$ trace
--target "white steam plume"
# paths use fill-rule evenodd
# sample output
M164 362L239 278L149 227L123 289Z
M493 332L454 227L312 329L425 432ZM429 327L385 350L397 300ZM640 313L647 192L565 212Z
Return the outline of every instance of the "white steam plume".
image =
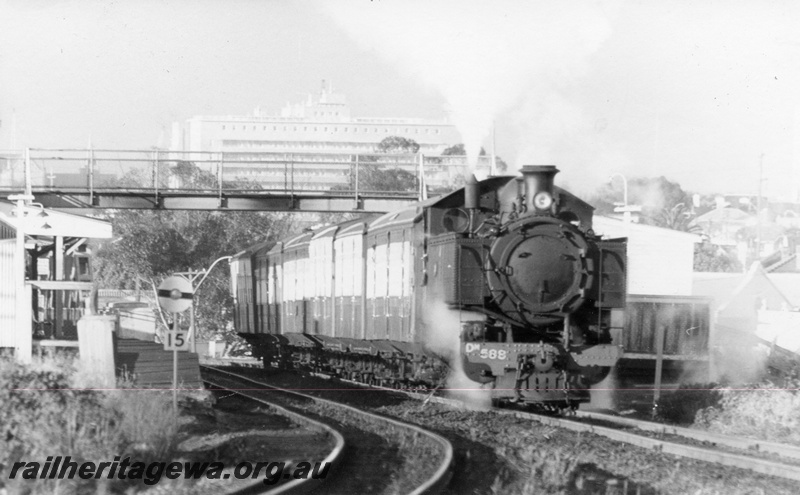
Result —
M423 338L426 345L430 350L442 356L447 358L450 369L446 384L448 395L462 401L469 407L481 410L489 409L491 405L491 389L481 389L479 384L470 380L464 373L460 353L460 333L462 317L468 320L473 313L464 313L457 310L449 309L445 303L440 301L434 301L425 304L423 314L425 325Z
M447 101L452 120L460 132L471 163L475 163L482 143L489 136L494 119L499 112L515 104L532 83L564 82L568 77L585 72L589 57L611 33L602 4L595 2L538 2L511 0L489 2L473 0L442 0L434 2L419 0L360 2L340 0L324 2L325 10L366 49L374 50L405 73L438 90Z

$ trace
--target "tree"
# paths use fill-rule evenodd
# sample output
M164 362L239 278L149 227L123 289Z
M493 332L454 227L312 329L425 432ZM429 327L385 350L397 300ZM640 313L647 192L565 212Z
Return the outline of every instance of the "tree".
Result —
M380 153L409 154L416 154L419 150L420 146L415 140L397 136L390 136L383 139L376 147L376 152Z
M449 147L442 151L442 156L463 156L467 154L465 148L465 146L462 142L457 144ZM482 146L479 153L479 156L486 156L486 151Z
M372 165L361 167L359 173L359 191L368 192L375 192L379 191L392 192L414 192L417 188L417 179L416 174L399 168L385 168L379 164Z
M462 142L458 144L454 145L447 148L442 152L442 156L465 156L466 154L465 146ZM498 156L495 156L495 165L497 173L505 173L508 169L507 163ZM484 148L482 146L479 153L479 156L486 156L487 154Z
M733 255L720 246L715 245L708 242L704 242L695 244L694 261L694 266L693 268L695 272L727 272L738 273L742 271L742 266L739 260Z
M270 213L254 212L116 210L108 214L114 233L114 239L100 243L94 251L94 276L102 288L133 289L139 277L158 283L163 278L176 272L208 268L216 259L234 254L255 243L274 241L286 234L290 224L287 215ZM201 336L208 337L225 333L230 329L233 309L230 293L230 274L224 265L216 267L197 292L196 317ZM188 161L177 167L177 177L185 182L181 187L207 187L214 175L198 169Z
M671 209L679 204L688 205L692 204L690 194L684 191L678 183L672 182L662 176L657 178L634 177L628 180L628 205L641 205L643 223L654 225L663 220L665 215L671 214ZM608 215L614 213L614 208L622 202L624 197L624 186L621 180L615 180L602 185L587 201L596 208L595 214Z
M648 219L646 223L664 228L691 233L699 233L702 229L697 224L693 223L695 217L690 210L686 207L684 203L679 203L671 207L664 207L653 217Z
M206 269L218 258L235 254L249 246L263 241L275 241L286 233L288 225L285 216L258 212L119 211L111 217L115 239L102 243L95 251L95 278L102 288L134 289L138 277L157 282L175 272ZM215 268L198 291L196 310L198 325L203 337L224 333L229 329L232 312L229 272L224 265Z

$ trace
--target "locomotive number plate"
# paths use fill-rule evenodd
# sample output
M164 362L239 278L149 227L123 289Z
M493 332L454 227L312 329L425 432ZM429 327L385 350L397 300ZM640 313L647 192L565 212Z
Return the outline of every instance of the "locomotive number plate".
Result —
M467 354L477 354L479 358L483 359L498 360L508 360L508 351L504 349L489 348L483 347L479 344L473 343L467 343L465 346L465 350Z

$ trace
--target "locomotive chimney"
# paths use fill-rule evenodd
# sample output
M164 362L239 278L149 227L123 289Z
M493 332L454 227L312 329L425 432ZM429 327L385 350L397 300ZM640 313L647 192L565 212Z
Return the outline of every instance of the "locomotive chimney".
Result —
M524 165L521 170L525 187L525 205L526 209L529 213L533 213L549 211L553 203L554 194L553 189L554 177L559 171L556 166L548 165Z
M477 209L479 206L479 186L474 174L470 174L470 175L467 179L464 190L465 192L465 196L464 205L466 209Z

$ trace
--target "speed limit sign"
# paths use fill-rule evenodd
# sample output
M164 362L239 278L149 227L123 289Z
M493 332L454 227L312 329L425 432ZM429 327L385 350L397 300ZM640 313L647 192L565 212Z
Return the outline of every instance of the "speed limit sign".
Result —
M164 345L164 351L189 351L189 345L188 332L181 330L168 330L165 336Z

